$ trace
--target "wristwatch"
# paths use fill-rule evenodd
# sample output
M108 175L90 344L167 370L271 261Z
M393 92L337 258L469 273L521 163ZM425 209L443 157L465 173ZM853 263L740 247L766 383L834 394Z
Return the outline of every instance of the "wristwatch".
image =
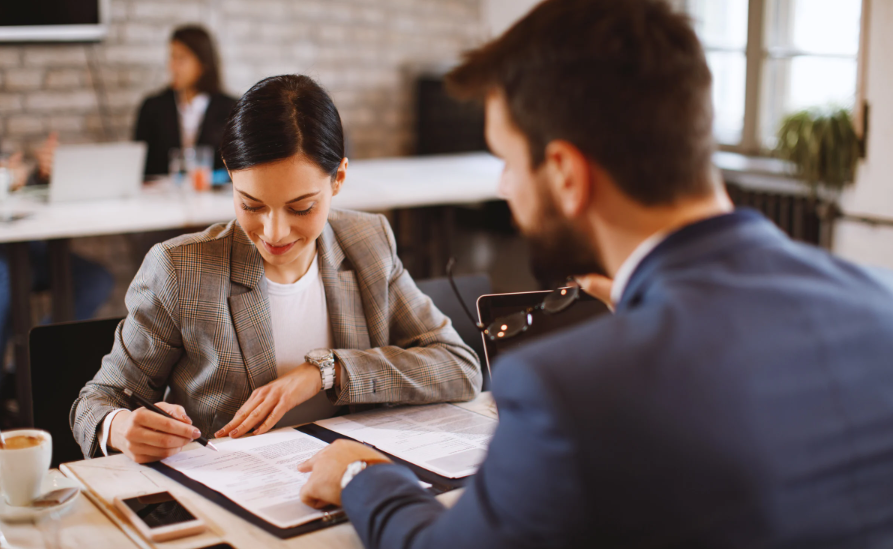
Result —
M335 358L332 350L328 349L316 349L309 352L305 357L305 361L316 366L319 369L322 383L322 390L326 390L330 389L334 386L335 376Z
M367 468L368 462L360 460L350 463L347 467L341 479L341 487L343 491L346 487L354 477Z

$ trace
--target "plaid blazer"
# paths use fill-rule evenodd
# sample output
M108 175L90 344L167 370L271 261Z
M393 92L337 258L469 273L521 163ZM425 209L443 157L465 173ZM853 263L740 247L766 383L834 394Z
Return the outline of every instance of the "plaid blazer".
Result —
M92 457L98 450L97 431L107 413L128 405L122 389L129 388L154 402L164 399L183 406L202 433L213 433L228 422L253 391L277 378L270 312L262 257L236 221L158 244L149 252L126 295L128 315L118 326L112 351L103 359L99 372L81 391L70 412L72 430L86 457ZM336 404L411 403L415 404L471 399L479 393L482 379L478 357L462 341L449 321L417 287L396 255L395 238L384 216L333 210L317 245L336 356L344 372L340 394L331 389L328 397Z

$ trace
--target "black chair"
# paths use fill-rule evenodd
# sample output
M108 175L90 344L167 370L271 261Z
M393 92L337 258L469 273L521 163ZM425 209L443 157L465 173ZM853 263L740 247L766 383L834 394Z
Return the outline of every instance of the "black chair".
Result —
M118 318L38 326L31 330L29 339L34 427L50 432L53 438L53 468L62 463L84 459L79 445L75 442L69 423L69 412L81 389L98 372L103 357L111 351L116 328L122 319Z
M468 319L449 284L448 279L444 277L417 281L417 285L421 291L430 297L438 309L451 319L454 327L464 342L475 351L482 362L484 361L484 346L481 333ZM489 276L485 274L459 276L455 277L456 284L469 309L474 313L476 309L476 301L480 296L493 293ZM484 390L488 390L490 385L489 373L482 363Z

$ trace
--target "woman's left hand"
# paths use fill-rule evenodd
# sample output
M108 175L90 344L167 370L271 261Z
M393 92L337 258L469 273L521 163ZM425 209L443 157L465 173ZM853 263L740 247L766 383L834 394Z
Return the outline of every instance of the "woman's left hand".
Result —
M226 436L237 438L255 428L255 434L262 434L270 430L288 411L316 395L323 388L319 369L315 366L305 362L288 374L253 391L250 397L242 406L231 421L214 435L218 438Z

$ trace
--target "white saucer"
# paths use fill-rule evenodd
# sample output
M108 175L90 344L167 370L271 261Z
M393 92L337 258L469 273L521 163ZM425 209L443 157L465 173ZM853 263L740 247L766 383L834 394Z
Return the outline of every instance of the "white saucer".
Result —
M72 505L80 496L80 486L76 481L72 480L57 472L50 472L44 480L41 488L41 494L45 494L54 490L65 488L78 488L78 494L61 504L48 507L34 508L29 506L21 507L9 505L6 501L4 496L0 495L0 520L7 522L33 521L51 513L63 511Z

